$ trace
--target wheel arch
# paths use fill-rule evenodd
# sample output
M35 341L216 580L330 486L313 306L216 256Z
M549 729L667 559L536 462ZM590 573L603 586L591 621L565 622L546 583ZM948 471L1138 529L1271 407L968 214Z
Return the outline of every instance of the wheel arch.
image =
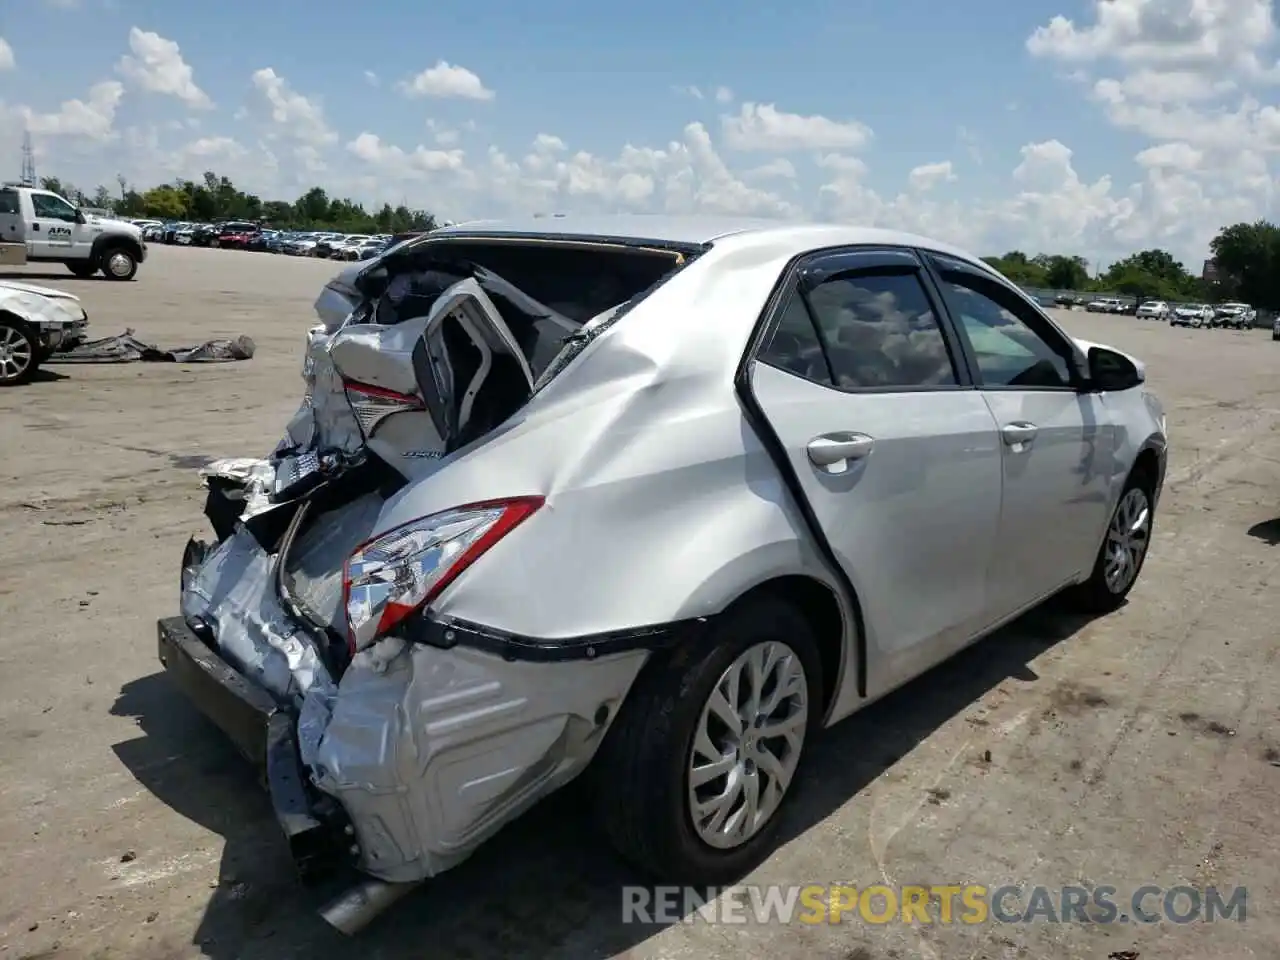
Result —
M29 336L36 336L36 326L30 319L15 312L10 307L0 307L0 321L18 326Z
M817 642L822 671L822 713L824 726L839 698L851 658L856 662L864 633L861 608L855 596L847 609L833 585L806 574L784 574L761 582L747 589L726 607L724 613L761 596L771 596L790 604L810 624ZM851 631L853 643L849 643Z
M122 248L132 256L137 263L141 264L143 260L143 254L141 243L128 234L103 234L95 238L92 244L90 252L90 259L95 261L99 260L110 250Z

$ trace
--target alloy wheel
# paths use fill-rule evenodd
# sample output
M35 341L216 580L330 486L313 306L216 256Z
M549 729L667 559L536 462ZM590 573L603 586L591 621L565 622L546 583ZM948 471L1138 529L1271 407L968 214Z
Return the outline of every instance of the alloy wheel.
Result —
M777 811L792 781L803 749L809 709L807 678L802 660L790 646L777 640L754 644L735 659L721 675L701 711L687 763L688 804L697 837L714 849L729 850L742 846L765 827Z
M1108 590L1114 594L1120 594L1130 587L1136 577L1149 543L1151 527L1151 513L1148 495L1141 487L1133 487L1126 492L1117 507L1108 529L1103 577Z
M0 380L15 380L22 376L31 365L34 351L30 340L19 330L9 326L0 326Z

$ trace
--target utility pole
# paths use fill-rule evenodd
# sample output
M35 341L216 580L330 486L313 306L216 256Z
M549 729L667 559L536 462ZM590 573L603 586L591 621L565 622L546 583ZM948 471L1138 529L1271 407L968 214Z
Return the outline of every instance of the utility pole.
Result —
M22 169L20 178L22 185L29 187L38 187L38 183L36 173L33 147L29 131L24 131L22 150Z

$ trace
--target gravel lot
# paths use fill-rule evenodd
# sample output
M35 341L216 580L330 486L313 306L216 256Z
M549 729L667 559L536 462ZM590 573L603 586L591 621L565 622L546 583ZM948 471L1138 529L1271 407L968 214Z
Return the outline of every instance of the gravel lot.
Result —
M354 944L325 928L295 884L266 801L246 766L158 672L153 621L177 611L177 562L186 537L204 527L195 468L208 457L266 453L300 397L299 362L313 299L336 265L237 252L156 248L133 284L76 280L56 268L6 273L79 293L99 337L134 327L141 337L175 348L217 336L252 335L259 353L250 363L197 367L149 364L51 368L37 383L0 393L0 958L216 958L220 960L447 957L951 958L1272 957L1280 940L1280 830L1275 813L1280 776L1280 707L1274 605L1280 537L1280 349L1265 332L1196 331L1072 312L1063 319L1073 332L1141 355L1168 409L1173 456L1145 577L1123 611L1089 623L1041 609L823 736L781 850L750 879L764 883L1075 884L1248 886L1247 923L871 926L855 918L840 926L623 926L618 888L629 877L590 832L578 797L554 797L461 868L417 892Z

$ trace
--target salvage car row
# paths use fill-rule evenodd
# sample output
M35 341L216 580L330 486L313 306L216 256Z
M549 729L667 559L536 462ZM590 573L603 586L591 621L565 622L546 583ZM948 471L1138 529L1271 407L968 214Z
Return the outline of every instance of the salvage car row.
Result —
M1161 300L1136 301L1117 298L1099 298L1088 302L1085 306L1087 312L1133 315L1140 319L1167 321L1175 326L1240 329L1251 329L1256 319L1257 311L1248 304L1237 302L1227 302L1215 305L1203 303L1178 303ZM1067 301L1067 306L1076 302L1065 295L1057 299Z
M148 241L173 245L236 249L353 261L370 259L387 248L397 238L389 234L350 234L328 231L290 231L269 229L253 221L221 221L213 223L164 222L154 220L133 220Z

